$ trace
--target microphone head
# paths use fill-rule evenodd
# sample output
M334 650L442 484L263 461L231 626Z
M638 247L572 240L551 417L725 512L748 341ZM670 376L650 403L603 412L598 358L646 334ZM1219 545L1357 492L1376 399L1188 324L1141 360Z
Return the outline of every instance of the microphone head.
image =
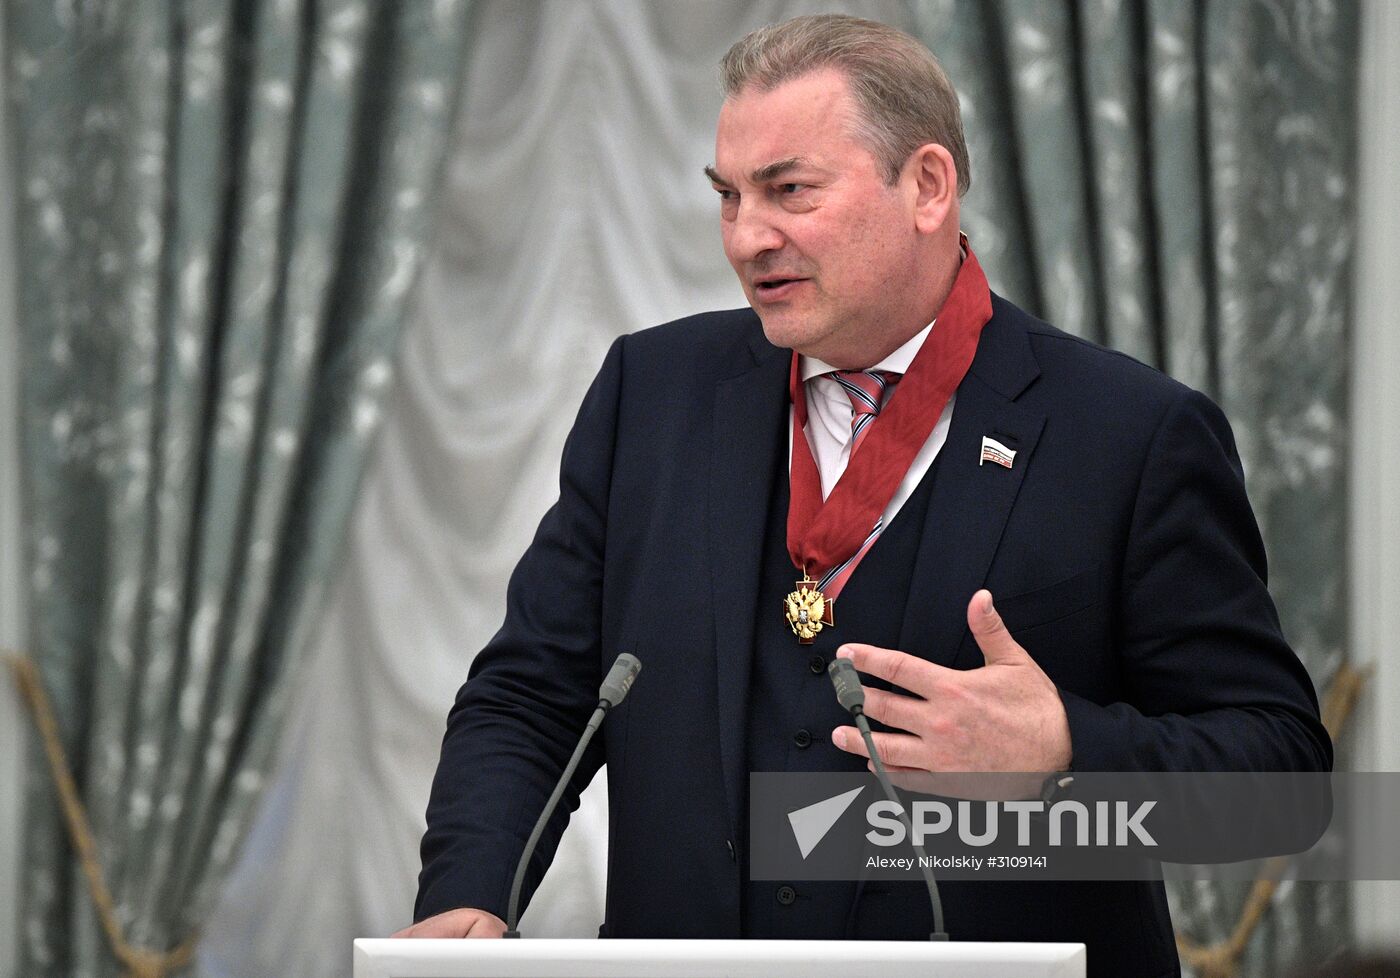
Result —
M838 700L842 707L850 712L863 707L864 693L857 671L849 659L835 658L828 667L828 672L836 692Z
M604 702L611 708L620 704L629 691L641 668L641 663L636 657L628 653L623 653L618 656L599 689L599 699Z

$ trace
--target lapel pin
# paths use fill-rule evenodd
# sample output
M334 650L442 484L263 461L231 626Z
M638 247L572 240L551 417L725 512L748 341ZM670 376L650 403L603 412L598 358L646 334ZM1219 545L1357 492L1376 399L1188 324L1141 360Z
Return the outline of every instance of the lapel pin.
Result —
M986 462L991 461L1008 469L1012 468L1014 458L1017 452L1008 448L1000 442L988 436L984 435L982 439L979 467Z

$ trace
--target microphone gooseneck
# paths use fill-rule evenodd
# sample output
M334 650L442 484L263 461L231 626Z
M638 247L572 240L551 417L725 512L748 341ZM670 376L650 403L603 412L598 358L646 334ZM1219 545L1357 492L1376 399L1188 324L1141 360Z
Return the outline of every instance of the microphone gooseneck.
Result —
M828 671L841 706L850 713L865 742L879 782L887 799L896 806L898 817L903 825L918 859L918 863L930 896L935 931L930 934L931 941L945 941L949 939L944 924L941 899L931 863L921 844L916 841L909 818L893 787L875 744L869 722L864 713L864 691L856 669L848 659L836 658L829 664Z
M630 690L641 668L640 660L628 653L623 653L618 656L599 689L599 702L588 722L574 751L535 825L519 860L510 895L505 938L521 938L517 927L519 918L519 903L527 867L545 827L548 823L592 738L601 725L608 710L620 704Z

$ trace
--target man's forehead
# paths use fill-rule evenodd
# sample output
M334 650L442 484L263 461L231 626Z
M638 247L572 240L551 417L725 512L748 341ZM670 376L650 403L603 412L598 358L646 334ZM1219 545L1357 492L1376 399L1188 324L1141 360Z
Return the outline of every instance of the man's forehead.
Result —
M716 132L715 168L724 183L747 177L758 183L800 166L820 166L823 159L851 141L851 105L844 76L836 71L824 70L806 74L766 90L750 87L727 99L721 109Z
M771 131L775 125L791 124L807 127L820 122L845 122L853 109L845 76L836 71L819 71L808 73L778 84L771 88L760 88L752 85L727 98L721 106L718 122L718 129Z

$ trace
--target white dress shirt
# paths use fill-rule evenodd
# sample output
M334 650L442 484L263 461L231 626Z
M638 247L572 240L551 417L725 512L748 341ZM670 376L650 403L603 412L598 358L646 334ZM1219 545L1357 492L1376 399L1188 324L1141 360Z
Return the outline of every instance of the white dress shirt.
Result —
M808 410L807 439L820 475L822 498L826 499L846 469L849 459L853 411L848 395L835 379L825 375L837 369L815 358L800 356L799 373L804 384ZM918 485L946 440L956 395L954 394L945 406L938 420L884 511L883 522L886 528ZM905 373L931 330L932 323L870 369ZM885 391L886 400L899 391L897 382ZM789 464L791 460L791 436L792 420L790 407L789 426ZM871 424L880 424L877 417Z

